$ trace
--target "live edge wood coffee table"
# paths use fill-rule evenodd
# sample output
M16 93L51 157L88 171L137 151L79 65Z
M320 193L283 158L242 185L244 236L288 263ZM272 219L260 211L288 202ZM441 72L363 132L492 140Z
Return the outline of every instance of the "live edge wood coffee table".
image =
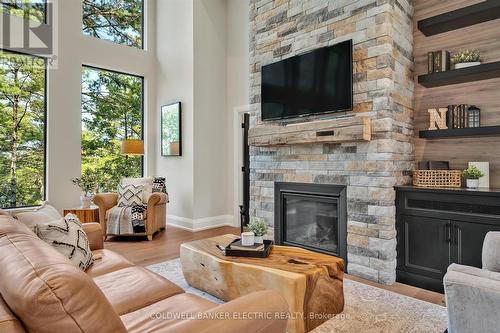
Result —
M282 246L274 246L268 258L225 257L216 245L226 245L238 237L234 235L224 235L182 244L180 250L180 258L185 278L190 285L206 292L225 301L231 300L255 291L272 289L281 293L288 303L291 316L288 325L288 332L293 333L299 333L308 332L335 315L343 311L344 305L343 282L344 263L342 259L294 247Z

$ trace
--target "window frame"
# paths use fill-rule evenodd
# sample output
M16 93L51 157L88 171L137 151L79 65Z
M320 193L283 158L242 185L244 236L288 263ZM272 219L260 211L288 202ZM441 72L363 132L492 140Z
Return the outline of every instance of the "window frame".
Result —
M44 16L42 21L39 23L46 24L47 24L48 20L48 11L47 0L43 0L43 8L44 6L43 12ZM24 16L19 18L25 20L26 18ZM3 49L0 48L2 51ZM17 17L19 17L18 15ZM31 19L30 21L32 21ZM19 51L18 53L20 53Z
M139 47L137 47L125 44L118 43L112 40L100 38L86 34L85 34L84 30L83 21L82 19L82 29L81 31L83 36L96 39L99 40L104 41L117 45L134 48L140 50L146 50L145 33L145 27L146 13L145 15L146 6L145 4L146 0L140 0L141 2L141 30L140 34L141 38L141 42ZM82 1L81 16L83 17L84 12L83 11L83 3ZM88 66L83 64L82 66L88 67L92 67L93 66ZM120 74L125 74L130 75L132 74L122 73ZM46 2L48 0L44 0L46 4Z
M42 200L44 203L47 199L47 195L48 171L48 130L47 132L48 124L48 78L49 72L47 66L47 58L40 56L22 52L9 50L10 49L0 48L0 51L15 54L26 56L30 56L36 58L43 59L45 64L44 67L44 120L43 127L44 152L43 183L43 195ZM13 207L0 207L1 209L8 210L30 208L40 207L44 204L40 205L17 206Z
M141 79L141 140L145 141L144 140L144 136L145 128L144 126L145 112L144 108L145 106L144 98L145 94L145 80L144 76L133 74L128 73L121 71L112 69L108 69L101 67L90 65L82 64L81 69L87 68L95 70L105 71L117 74L125 75L135 77ZM145 150L145 154L141 156L141 177L144 177L144 158L146 155L146 148ZM81 83L80 92L80 97L82 94L82 90L83 86ZM82 121L81 118L81 110L80 113L80 125ZM80 144L81 142L81 133L80 135ZM80 163L81 166L81 160Z

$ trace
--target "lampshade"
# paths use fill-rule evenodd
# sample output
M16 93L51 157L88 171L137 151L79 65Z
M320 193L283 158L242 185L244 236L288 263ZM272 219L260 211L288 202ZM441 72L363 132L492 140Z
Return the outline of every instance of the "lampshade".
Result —
M144 141L142 140L127 139L122 141L121 149L121 153L125 155L144 155Z

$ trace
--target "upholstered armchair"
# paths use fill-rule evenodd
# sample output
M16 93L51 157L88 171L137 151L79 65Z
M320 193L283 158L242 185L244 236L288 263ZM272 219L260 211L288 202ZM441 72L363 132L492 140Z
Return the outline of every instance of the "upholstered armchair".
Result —
M450 265L444 279L444 285L446 301L448 313L448 333L491 332L498 332L499 327L500 291L500 232L489 232L486 236L483 244L482 257L482 269L474 267L455 264Z
M146 214L144 214L144 222L145 232L141 233L126 234L126 236L147 236L148 240L152 241L154 233L166 229L166 206L168 202L168 194L160 192L153 192L155 193L150 193L145 197L146 209ZM100 223L106 238L109 236L119 234L109 233L108 230L107 225L110 213L111 210L118 205L118 193L102 193L96 195L93 201L99 208Z

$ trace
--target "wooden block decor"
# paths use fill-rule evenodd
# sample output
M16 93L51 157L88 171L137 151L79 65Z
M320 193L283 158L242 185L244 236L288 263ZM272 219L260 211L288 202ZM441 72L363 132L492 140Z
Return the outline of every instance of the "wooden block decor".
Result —
M367 117L351 117L351 118L324 120L303 123L282 125L272 124L262 124L250 129L249 134L249 144L252 146L273 146L299 144L318 143L334 143L371 141L371 118Z
M429 130L448 129L448 126L446 125L448 108L440 108L438 109L428 109L430 126L429 124Z

